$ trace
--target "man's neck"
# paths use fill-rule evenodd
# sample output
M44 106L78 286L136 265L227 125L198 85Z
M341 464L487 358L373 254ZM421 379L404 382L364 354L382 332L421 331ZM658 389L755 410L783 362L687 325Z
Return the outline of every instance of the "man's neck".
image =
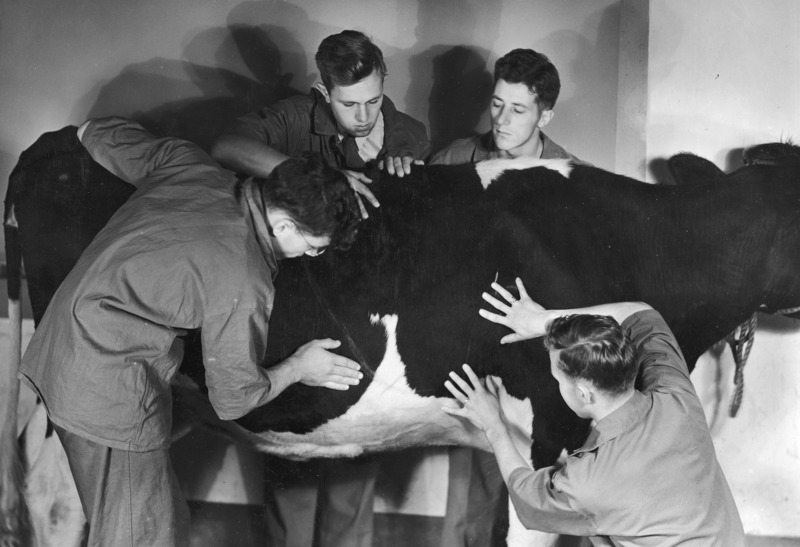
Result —
M598 400L596 407L591 410L591 416L593 425L612 413L627 403L634 394L635 390L631 389L619 396L613 398L605 396Z
M537 159L541 157L543 150L543 144L541 136L541 132L538 128L531 139L519 147L518 148L506 151L499 151L498 157L503 158L510 158L531 157Z

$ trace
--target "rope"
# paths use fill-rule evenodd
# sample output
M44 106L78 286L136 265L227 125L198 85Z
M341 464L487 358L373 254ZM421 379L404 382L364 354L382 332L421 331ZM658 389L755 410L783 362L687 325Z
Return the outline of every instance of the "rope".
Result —
M734 384L735 388L729 409L729 417L736 417L743 398L744 386L744 368L750 353L757 324L757 313L754 313L749 319L738 327L725 338L731 347L735 364Z

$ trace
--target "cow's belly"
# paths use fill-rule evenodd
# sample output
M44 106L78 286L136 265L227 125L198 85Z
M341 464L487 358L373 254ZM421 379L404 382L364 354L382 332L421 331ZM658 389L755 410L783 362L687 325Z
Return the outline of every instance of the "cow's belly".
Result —
M380 317L372 316L373 323L383 323L387 334L386 352L363 396L344 414L327 422L309 433L274 432L244 433L258 450L290 458L337 457L351 457L366 453L387 451L416 446L445 445L460 445L490 450L483 432L461 420L442 411L442 407L458 405L454 399L418 395L408 384L405 365L400 358L396 341L397 315ZM522 443L530 447L532 415L530 403L509 397L503 404L507 417L512 417L516 425L511 428Z

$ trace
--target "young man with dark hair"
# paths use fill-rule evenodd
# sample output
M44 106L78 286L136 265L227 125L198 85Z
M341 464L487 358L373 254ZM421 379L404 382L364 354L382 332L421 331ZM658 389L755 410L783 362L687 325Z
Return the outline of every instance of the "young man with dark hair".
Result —
M732 494L717 460L701 403L696 395L686 364L672 332L657 312L643 303L615 303L570 310L546 310L532 301L518 278L519 301L497 283L491 286L505 301L484 293L483 298L495 307L497 313L481 310L482 317L510 328L515 332L502 338L504 344L544 336L544 343L550 354L551 370L565 402L579 416L593 421L585 444L568 456L562 465L533 470L511 441L498 400L505 388L489 378L483 384L468 365L464 365L467 382L453 371L446 386L461 406L442 410L464 418L483 430L491 445L520 520L528 529L590 537L594 545L692 545L736 547L745 545L744 532Z
M368 162L376 161L389 172L401 176L410 173L411 164L425 159L430 151L425 125L397 110L383 90L387 70L381 49L360 31L346 30L322 39L315 56L321 80L308 94L288 98L260 111L243 115L217 139L210 153L223 164L238 172L255 176L265 176L287 158L308 151L320 153L329 164L345 173L352 187L374 205L379 205L365 184L371 181L363 172ZM369 457L352 460L338 459L310 463L281 463L280 483L268 491L268 521L271 544L293 547L311 547L316 535L325 547L372 547L374 485L378 470L377 459Z
M514 49L496 61L494 72L494 89L490 105L491 130L484 134L455 141L432 157L430 164L453 164L472 163L488 159L501 158L530 157L548 159L563 158L583 163L546 136L541 129L553 119L555 105L560 91L560 80L557 70L545 55L529 49Z
M546 136L541 129L550 122L560 90L560 79L555 67L545 55L530 49L514 49L496 61L494 69L494 89L490 105L491 130L481 135L457 140L432 156L430 164L455 164L472 163L495 158L530 157L548 159L569 159L576 163L584 163ZM463 447L454 447L449 450L447 509L443 525L442 546L459 545L479 547L489 544L498 530L494 529L496 508L505 496L504 487L494 458L485 452Z
M277 165L288 157L307 151L319 152L331 165L343 171L356 191L377 206L377 201L364 184L372 181L362 172L368 162L377 161L389 172L401 176L410 173L411 164L425 159L429 152L429 142L424 125L396 109L392 101L384 95L383 88L387 71L381 50L362 32L346 30L341 33L329 36L321 42L315 57L322 82L315 85L309 94L290 97L260 111L243 115L218 138L210 152L221 163L238 172L254 176L265 176Z
M39 394L63 444L90 529L88 544L138 547L144 545L189 545L188 511L170 462L169 447L172 413L170 382L182 361L186 331L200 328L206 381L211 405L222 420L233 420L271 401L294 382L343 390L360 382L359 364L332 352L340 343L330 339L309 341L284 361L268 369L260 366L265 355L278 259L317 254L327 247L346 247L353 241L359 216L356 200L344 176L313 155L287 160L265 178L238 182L235 174L223 168L193 143L173 138L155 138L137 124L120 118L90 120L78 129L78 138L97 162L138 189L93 240L55 294L23 357L19 375Z

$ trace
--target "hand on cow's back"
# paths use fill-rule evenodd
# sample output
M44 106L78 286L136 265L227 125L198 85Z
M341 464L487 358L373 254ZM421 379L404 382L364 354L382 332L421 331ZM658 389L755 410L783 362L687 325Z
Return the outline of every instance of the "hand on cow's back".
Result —
M491 287L506 301L500 300L487 293L483 293L482 298L494 307L500 314L480 309L479 314L487 320L504 325L515 332L505 336L501 340L502 344L517 342L543 336L546 331L546 325L550 315L543 307L532 300L528 294L521 280L517 277L516 284L520 296L518 300L508 291L497 283L492 283Z
M295 382L315 387L323 387L339 390L347 390L350 386L357 385L363 376L358 363L345 357L329 351L340 346L340 341L329 339L311 340L302 346L285 361L292 369Z

